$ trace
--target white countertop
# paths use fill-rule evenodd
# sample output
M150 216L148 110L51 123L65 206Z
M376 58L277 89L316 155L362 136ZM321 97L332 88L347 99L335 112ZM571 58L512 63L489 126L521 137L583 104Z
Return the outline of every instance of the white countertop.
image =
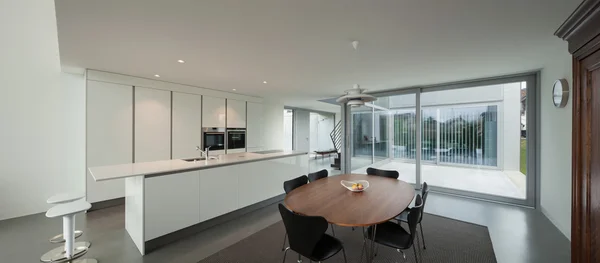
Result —
M91 174L95 181L103 181L107 180L118 179L135 176L141 176L164 175L182 172L207 169L225 166L259 161L293 156L307 154L307 152L291 151L284 151L266 154L253 153L249 152L220 155L218 159L205 161L189 162L179 159L137 163L92 167L88 168L89 173Z

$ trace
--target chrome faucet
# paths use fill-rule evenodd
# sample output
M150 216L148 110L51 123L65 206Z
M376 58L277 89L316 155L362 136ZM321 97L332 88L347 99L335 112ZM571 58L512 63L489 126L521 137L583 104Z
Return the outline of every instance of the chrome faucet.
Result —
M196 146L196 151L199 151L200 153L200 158L205 157L205 160L218 159L215 157L209 156L209 152L210 146L204 149L206 150L202 151L200 147L201 146Z

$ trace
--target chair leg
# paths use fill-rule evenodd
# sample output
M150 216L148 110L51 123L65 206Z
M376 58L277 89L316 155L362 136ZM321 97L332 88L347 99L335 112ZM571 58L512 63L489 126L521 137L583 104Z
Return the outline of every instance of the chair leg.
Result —
M419 260L416 249L416 247L413 243L413 247L415 258L416 263L419 263Z
M335 237L334 225L332 223L331 225L331 230L334 237Z
M285 263L287 252L290 248L289 247L285 249L284 252L283 263Z
M345 251L345 249L346 248L342 247L342 250L344 258L344 262L347 263L347 259Z
M363 240L363 244L361 252L360 260L359 263L362 263L362 258L366 248L366 240Z
M296 262L301 263L302 261L302 259L300 254L298 252L298 261Z
M283 244L282 249L283 252L285 250L285 246L287 238L287 231L284 236Z
M419 223L420 229L421 234L423 243L423 249L426 249L426 246L423 232L422 225L423 224Z
M416 238L417 243L415 245L413 242L413 249L414 247L416 261L418 262L419 259L417 258L421 258L421 262L422 260L422 251L420 245L420 239L417 233ZM417 257L416 251L416 247L418 247L418 255Z

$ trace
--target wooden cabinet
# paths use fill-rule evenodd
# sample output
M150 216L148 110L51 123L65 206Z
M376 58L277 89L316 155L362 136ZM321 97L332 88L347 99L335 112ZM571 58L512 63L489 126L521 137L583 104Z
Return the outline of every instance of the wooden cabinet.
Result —
M227 128L246 128L246 102L244 101L235 100L231 99L227 99Z
M203 96L202 107L202 127L226 127L226 100L222 98L218 98L207 96Z
M557 31L556 35L568 42L569 51L573 56L573 90L572 101L573 105L572 156L572 198L571 221L571 263L585 263L600 262L600 193L600 150L600 121L600 95L600 26L600 0L585 0Z
M133 161L133 87L129 86L95 81L87 81L87 110L86 114L87 166L89 167L130 163ZM123 180L114 180L98 183L88 173L86 177L87 193L87 201L91 203L124 197L125 189Z
M249 102L247 104L247 120L246 141L246 145L249 151L263 147L263 128L264 124L263 111L263 105L259 103Z
M172 107L172 158L175 159L188 158L196 156L199 154L194 147L198 146L202 147L202 129L202 97L199 95L189 94L185 93L173 92Z
M134 104L135 109L134 114L134 162L145 162L171 159L171 131L170 127L171 119L171 92L162 90L147 88L135 87Z

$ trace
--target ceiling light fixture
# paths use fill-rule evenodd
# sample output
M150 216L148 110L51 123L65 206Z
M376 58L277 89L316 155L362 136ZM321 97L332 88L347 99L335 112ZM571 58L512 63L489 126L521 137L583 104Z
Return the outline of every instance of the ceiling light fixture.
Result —
M366 90L360 88L360 85L354 83L353 88L345 91L346 94L338 98L336 101L341 104L346 104L353 107L361 106L368 102L371 102L377 100L374 96L367 94L362 93ZM358 46L359 42L354 40L351 44L356 53L358 50ZM358 63L353 63L356 64ZM355 75L357 74L352 74Z
M158 78L161 76L157 74L153 75Z
M234 89L231 90L236 91L235 87Z
M184 62L185 64L185 61L180 59L181 60L176 61L183 64Z
M263 81L264 84L267 84L267 81Z

